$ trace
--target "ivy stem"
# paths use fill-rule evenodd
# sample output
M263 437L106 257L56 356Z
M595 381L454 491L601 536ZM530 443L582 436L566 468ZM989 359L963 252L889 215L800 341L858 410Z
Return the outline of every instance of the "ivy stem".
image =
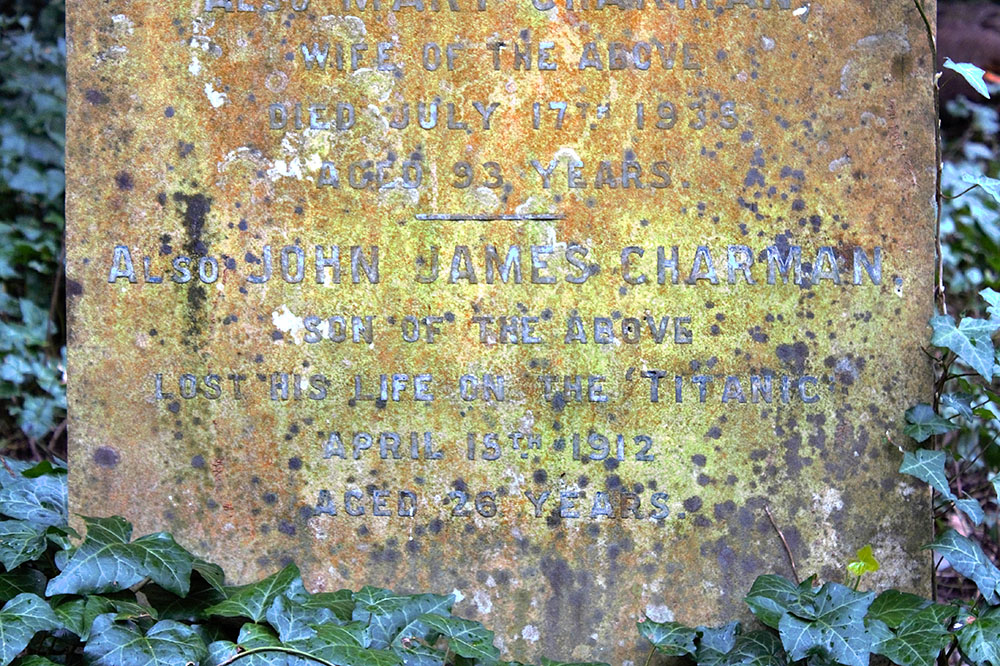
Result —
M246 650L220 663L219 666L228 666L241 659L250 655L271 652L278 652L288 654L313 661L324 666L337 666L336 664L302 651L291 648L275 646L273 647L259 647Z
M656 649L654 644L654 646L650 651L644 663L644 666L649 666L649 665L654 654Z
M941 230L943 195L942 187L943 175L942 148L940 118L940 91L937 79L937 50L933 27L923 6L923 0L912 0L918 12L925 28L932 59L932 66L935 72L933 83L935 120L935 145L936 179L935 193L936 209L935 244L937 263L937 284L936 289L941 308L943 314L948 315L945 290L943 281L944 265L941 237Z

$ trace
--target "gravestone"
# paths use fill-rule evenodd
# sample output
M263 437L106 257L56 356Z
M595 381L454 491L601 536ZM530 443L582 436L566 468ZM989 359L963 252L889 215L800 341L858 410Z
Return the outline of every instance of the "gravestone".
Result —
M920 353L932 307L934 148L931 57L927 30L911 0L191 0L180 2L68 2L69 81L67 283L70 300L69 389L73 512L127 515L139 531L172 530L183 544L223 565L234 580L249 581L295 559L312 591L375 584L406 591L458 592L457 611L493 627L505 655L628 662L646 653L633 624L644 616L706 625L733 615L757 573L791 571L770 512L800 570L839 580L853 552L872 542L885 579L907 588L927 588L928 568L914 555L926 538L926 495L897 474L903 410L926 395L930 373Z

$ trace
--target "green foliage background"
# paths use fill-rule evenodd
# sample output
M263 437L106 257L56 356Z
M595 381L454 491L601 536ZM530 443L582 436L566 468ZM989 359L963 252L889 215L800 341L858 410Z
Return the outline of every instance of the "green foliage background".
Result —
M65 43L63 35L64 5L61 1L42 4L20 0L8 5L14 12L0 19L0 61L4 72L0 80L0 285L0 398L4 406L0 416L0 434L8 449L23 449L37 457L52 445L59 446L66 410L64 366L65 325L61 262L64 221L64 187L63 164L65 106Z

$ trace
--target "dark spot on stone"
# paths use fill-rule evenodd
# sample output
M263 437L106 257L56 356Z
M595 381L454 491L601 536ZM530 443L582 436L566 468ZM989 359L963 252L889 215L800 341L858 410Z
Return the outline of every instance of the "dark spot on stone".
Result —
M172 118L175 114L175 110L172 106L168 106L164 111L164 116L168 118Z
M72 297L78 297L84 295L84 289L82 284L74 280L68 279L66 283L67 294Z
M293 457L288 460L288 468L291 470L296 471L301 469L303 465L302 460L297 457Z
M709 439L720 439L722 432L718 426L714 426L706 432L705 437Z
M198 469L203 469L206 465L205 460L203 456L199 454L192 457L191 460L191 467Z
M119 190L123 190L130 191L134 189L134 182L131 174L125 171L120 171L115 177L115 183Z
M696 454L691 457L692 462L699 467L704 467L707 461L705 456L702 454Z
M432 534L439 534L443 526L442 520L438 518L434 518L428 525L428 528Z
M731 499L714 506L714 515L717 521L728 517L734 514L737 508L735 504Z
M196 285L188 289L187 296L187 301L190 306L196 310L201 308L206 298L206 294L205 289L200 285Z
M182 214L187 229L189 241L184 246L187 253L193 255L203 255L207 254L202 238L208 215L211 209L212 200L201 193L190 195L177 191L173 196L174 201L183 206Z
M180 403L176 401L172 401L174 402L169 403L167 407L171 413L176 414L180 411Z
M120 455L116 450L110 447L104 446L96 449L93 456L93 460L98 466L109 469L116 467L120 461Z
M701 509L703 501L699 496L694 496L687 499L683 502L684 509L688 512L696 512Z
M792 344L780 344L776 347L775 352L778 358L785 364L791 368L794 373L800 374L804 371L805 363L809 353L808 347L803 341L799 341Z
M546 470L542 469L536 469L533 474L533 479L535 483L541 484L547 482L547 474Z
M277 501L277 497L275 493L269 492L265 492L262 498L265 503L270 505L274 505Z
M91 105L103 105L108 103L110 98L101 91L94 89L88 89L85 93L85 98Z
M278 524L278 531L289 536L295 535L296 531L296 527L290 522L286 520L280 520Z

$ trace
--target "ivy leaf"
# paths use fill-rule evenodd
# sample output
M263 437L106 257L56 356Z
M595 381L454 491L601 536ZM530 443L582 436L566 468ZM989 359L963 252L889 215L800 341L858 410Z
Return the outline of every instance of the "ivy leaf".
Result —
M300 578L299 569L293 564L289 564L282 570L256 583L228 589L229 598L206 609L204 614L226 617L245 617L251 619L255 622L259 622L265 618L267 611L278 596L283 594L295 580Z
M448 639L450 649L458 655L472 659L476 659L479 664L493 664L499 659L500 652L493 644L494 632L487 630L481 623L432 613L425 613L418 618L432 629L440 633Z
M958 429L957 425L937 414L931 406L925 403L921 403L912 407L905 412L905 417L907 424L903 429L904 433L919 443L924 442L932 436Z
M46 551L47 541L44 525L41 531L34 525L26 521L16 520L0 521L0 562L9 572L25 562L37 559Z
M967 515L977 526L981 524L985 518L984 512L978 501L973 499L959 499L951 490L946 476L945 469L947 458L945 452L920 449L912 453L904 451L904 458L900 468L900 473L909 474L929 484L936 491L946 499L954 503L956 507ZM920 405L907 412L908 420L910 412L920 407ZM935 415L938 420L942 417ZM931 409L928 405L922 406Z
M280 646L281 642L268 627L252 623L246 623L241 628L237 640L239 644L228 641L215 641L208 646L208 653L207 666L217 666L229 660L240 652L255 648ZM288 662L286 653L272 652L264 652L240 658L240 666L287 666Z
M939 315L931 318L930 322L933 332L931 343L936 346L946 348L952 351L975 371L988 381L992 380L994 364L994 349L991 336L1000 326L1000 320L987 320L972 318L963 318L956 328L954 318L949 315Z
M186 595L190 588L190 580L194 558L190 553L176 542L169 533L159 532L141 537L130 544L130 550L140 558L140 572L162 587L182 597Z
M150 618L154 620L159 620L157 611L151 607L125 600L115 599L112 604L117 612L114 618L115 621L125 621Z
M745 600L753 613L762 623L777 630L781 618L792 609L802 610L802 603L811 600L811 592L807 592L803 586L798 586L782 576L773 574L766 574L758 577L754 582Z
M815 596L815 616L803 618L790 614L783 615L779 624L779 633L784 647L791 659L795 661L814 655L830 659L846 666L868 666L872 640L864 624L864 618L874 598L875 593L861 593L836 583L825 583Z
M102 593L117 591L138 583L143 577L138 569L138 564L128 548L133 526L124 519L118 516L109 518L83 518L87 528L86 539L60 567L61 573L48 582L46 595Z
M966 624L958 633L958 639L961 650L972 662L983 665L989 662L994 666L1000 665L1000 609L994 607L987 611L973 622Z
M93 666L118 666L125 664L132 666L176 666L190 662L197 664L207 655L207 649L200 636L191 628L175 621L165 620L156 623L144 634L130 623L122 624L115 623L113 614L102 614L95 619L89 640L84 647L84 654Z
M972 405L973 396L966 393L949 393L941 396L940 400L942 407L950 409L959 415L971 419L974 415Z
M46 475L35 479L30 479L19 476L13 479L5 477L0 493L0 505L5 515L37 524L49 526L62 526L67 524L67 489L65 476Z
M0 574L0 602L5 602L22 593L29 592L43 597L47 580L45 575L35 569L25 567L11 572Z
M25 648L38 631L53 631L63 626L49 605L37 595L30 593L23 593L8 601L0 611L0 666L6 666Z
M391 648L402 660L403 666L444 666L447 653L431 646L412 640L401 632L393 641ZM496 666L503 666L503 662L498 662Z
M61 573L50 581L46 591L46 595L104 593L117 591L134 585L147 576L161 586L180 596L185 596L189 590L193 556L176 543L167 533L158 533L142 537L130 543L132 528L122 517L109 518L84 518L87 528L86 538L63 565Z
M972 522L977 526L981 525L985 519L985 513L978 500L970 498L966 499L960 499L954 498L955 507L967 515Z
M62 622L65 628L77 635L83 641L87 641L94 621L100 615L112 612L115 608L109 599L95 595L90 595L84 598L75 598L55 606L53 610Z
M194 558L191 565L192 571L198 573L200 577L216 591L224 595L226 591L224 583L224 573L221 567L213 563L208 562L199 558Z
M923 449L919 449L912 453L905 452L899 472L913 476L922 481L929 484L933 489L946 498L950 499L954 497L946 477L945 468L947 457L944 451L938 451ZM908 421L910 412L922 406L932 410L928 405L918 405L907 412Z
M422 622L419 616L401 628L393 639L390 648L403 659L404 666L443 666L447 654L425 643L432 637L433 630L426 623Z
M268 610L266 616L268 623L277 630L280 640L287 642L312 637L317 633L310 625L330 622L337 623L334 613L328 609L322 608L309 608L282 595L278 595Z
M343 622L350 622L356 604L355 604L352 590L343 589L335 592L311 594L308 599L302 602L304 606L311 608L325 608L331 610L338 619Z
M1000 585L1000 570L992 564L978 544L950 529L941 535L931 544L926 548L932 548L940 555L946 558L953 568L961 574L975 583L988 604L995 605L1000 604L1000 594L996 591Z
M647 618L642 622L637 624L640 633L652 643L658 651L671 656L695 655L697 649L694 641L697 637L696 630L674 622L668 622L658 623Z
M889 627L894 629L900 626L906 619L915 614L930 604L927 600L917 595L901 592L897 590L891 589L885 591L878 595L869 608L867 618L882 621Z
M958 73L979 93L988 99L990 98L990 94L985 82L984 77L986 73L983 69L971 63L955 63L950 58L946 58L943 67L954 71Z
M59 666L58 664L44 657L37 655L25 655L18 662L17 666Z
M450 611L454 603L454 597L429 594L415 595L398 595L384 589L366 586L353 595L356 603L351 619L368 623L372 648L387 649L403 627L424 614L450 615Z
M847 568L851 574L860 577L867 573L872 573L877 572L880 568L880 564L874 556L872 546L867 545L855 553L855 559L848 563Z
M874 645L872 651L888 658L901 666L934 666L938 655L952 640L951 634L945 629L944 622L955 614L955 608L935 604L930 605L907 618L900 624L894 635Z
M314 625L315 635L309 638L290 642L288 646L335 663L349 664L353 666L397 666L402 662L399 656L387 651L367 647L368 640L363 623L353 623L345 626L329 625ZM306 660L289 659L289 666L311 666Z
M769 631L755 631L736 638L733 648L719 666L786 666L787 662L780 640L776 635Z
M980 291L979 294L988 304L987 312L990 318L1000 318L1000 293L991 288L987 288ZM1000 185L1000 181L996 181L997 185Z
M737 637L740 633L742 628L740 622L732 622L720 628L699 627L696 630L699 635L695 657L698 666L718 666L725 663L726 657L734 648Z

